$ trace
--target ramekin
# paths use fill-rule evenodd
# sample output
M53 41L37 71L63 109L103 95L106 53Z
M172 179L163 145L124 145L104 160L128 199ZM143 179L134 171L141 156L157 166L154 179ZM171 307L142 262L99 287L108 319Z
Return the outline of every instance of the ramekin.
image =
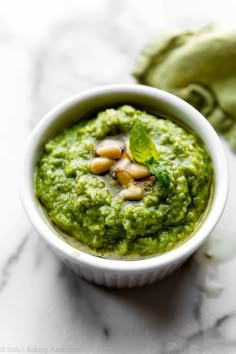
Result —
M97 284L112 287L134 287L152 283L168 275L176 269L192 254L201 246L216 225L223 211L227 199L228 187L228 167L220 139L210 124L197 110L181 99L164 91L140 85L119 84L99 87L79 93L66 100L46 114L32 132L28 141L24 159L21 193L22 201L26 212L30 220L40 235L51 247L63 261L82 277ZM93 115L106 108L117 106L122 104L130 104L142 109L164 116L172 117L187 126L201 138L208 150L213 163L215 183L211 205L208 214L198 231L188 240L180 246L164 254L140 260L114 260L97 257L74 248L60 238L56 228L52 228L43 214L34 193L34 173L39 154L47 140L58 131L81 118Z

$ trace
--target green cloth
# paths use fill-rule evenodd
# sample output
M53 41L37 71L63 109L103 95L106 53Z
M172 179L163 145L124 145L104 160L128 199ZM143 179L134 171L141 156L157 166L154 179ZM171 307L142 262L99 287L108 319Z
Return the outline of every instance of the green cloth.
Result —
M228 141L234 151L236 151L236 28L220 26L212 26L196 31L184 31L161 35L145 46L140 56L133 73L139 83L149 85L169 91L179 96L191 104L201 112L209 121Z

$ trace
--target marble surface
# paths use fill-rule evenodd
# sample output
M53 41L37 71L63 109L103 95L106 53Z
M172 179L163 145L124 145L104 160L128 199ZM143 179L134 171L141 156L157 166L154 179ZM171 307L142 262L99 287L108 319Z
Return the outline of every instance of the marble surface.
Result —
M89 0L83 1L43 0L36 2L28 0L16 1L11 0L0 2L0 92L1 96L0 111L1 116L0 143L1 172L0 177L1 212L0 255L0 352L31 353L73 352L91 354L129 353L184 354L232 354L236 353L236 285L235 280L236 258L236 202L235 198L236 158L224 142L229 163L231 182L228 202L223 217L206 245L177 272L161 282L145 288L124 290L110 290L92 285L80 279L62 264L41 240L28 221L21 205L19 194L22 156L27 136L45 112L63 99L80 90L102 84L134 82L131 72L136 57L145 42L159 32L168 28L199 27L216 21L233 22L235 18L236 3L229 0L222 2L199 0L195 2L187 0L172 1L136 0Z

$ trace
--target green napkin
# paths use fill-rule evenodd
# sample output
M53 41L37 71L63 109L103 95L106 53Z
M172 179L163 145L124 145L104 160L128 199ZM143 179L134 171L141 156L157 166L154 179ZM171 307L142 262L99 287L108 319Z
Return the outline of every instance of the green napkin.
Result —
M133 73L139 83L149 85L169 91L179 96L191 104L201 112L209 121L228 141L234 151L236 151L236 28L232 28L221 26L212 26L196 31L182 31L159 36L150 43L145 46L139 58Z

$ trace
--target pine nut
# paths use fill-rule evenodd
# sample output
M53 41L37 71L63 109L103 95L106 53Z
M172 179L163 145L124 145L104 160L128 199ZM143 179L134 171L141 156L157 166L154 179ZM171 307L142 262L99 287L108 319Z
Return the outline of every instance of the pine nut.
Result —
M140 200L142 199L144 195L144 191L142 186L138 184L130 183L127 189L124 189L124 190L120 192L120 197L125 200L132 200L130 201Z
M115 172L119 181L121 185L125 188L129 185L129 183L133 181L133 179L128 172L121 168L120 168L115 171Z
M93 174L101 174L108 171L113 165L114 165L115 161L109 158L105 157L99 157L92 159L90 163L90 169Z
M125 153L123 153L121 159L117 161L117 163L113 166L112 171L112 172L116 172L117 169L125 169L125 171L131 162L125 155Z
M132 155L130 150L129 141L128 139L125 144L126 152L126 153L128 157L131 161L133 160Z
M118 159L121 157L122 153L122 149L120 145L118 144L113 143L113 144L102 145L102 146L97 147L95 151L96 155L104 157L107 157L113 159Z
M127 170L132 177L137 180L145 178L150 176L151 174L147 167L143 166L144 165L138 164L133 163L129 165Z

